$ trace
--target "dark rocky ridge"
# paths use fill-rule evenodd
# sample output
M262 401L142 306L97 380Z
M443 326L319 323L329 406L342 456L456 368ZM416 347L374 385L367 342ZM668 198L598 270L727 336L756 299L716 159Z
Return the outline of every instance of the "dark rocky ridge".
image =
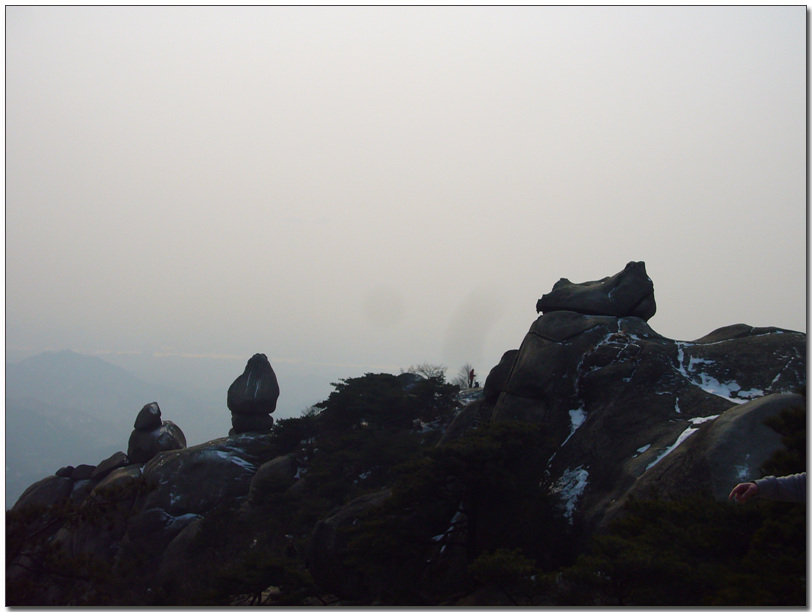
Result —
M741 324L724 327L692 342L671 340L656 333L646 322L655 312L653 286L642 262L632 262L620 274L577 286L563 279L537 305L542 314L531 326L519 349L507 351L486 379L481 399L457 408L456 416L437 431L439 446L449 445L485 424L518 422L543 426L554 450L534 480L557 498L562 518L582 528L587 537L620 511L629 496L659 495L678 497L690 490L723 499L736 482L756 476L762 463L781 446L781 438L763 423L766 418L793 406L805 409L805 396L795 392L806 385L806 334ZM74 527L68 522L47 526L32 520L31 531L45 534L76 558L87 554L116 568L139 562L144 588L172 588L181 602L192 601L199 586L184 575L200 551L201 536L226 520L233 544L249 555L259 537L266 538L268 549L291 557L311 576L317 591L350 602L377 602L389 585L383 577L362 572L347 561L352 554L348 532L366 512L384 505L392 495L389 481L362 497L324 510L302 546L293 547L285 531L272 531L273 516L300 512L313 490L312 466L319 444L336 443L327 433L300 433L301 442L288 447L269 432L279 388L267 357L257 353L228 390L227 401L234 426L229 436L187 448L176 434L163 448L153 434L154 447L140 456L133 446L94 466L67 467L28 488L13 509L20 512L70 502L89 511L111 495L116 502L106 530ZM415 592L428 592L438 584L465 585L466 548L512 516L480 517L477 532L463 530L467 508L462 502L447 520L444 543L428 546L434 569L425 571L413 586ZM64 603L60 587L37 582L36 574L14 565L6 577L11 581L34 580L42 589L29 603ZM139 414L133 434L152 434L166 427L156 403L146 405ZM397 379L407 395L420 380L406 373ZM360 480L369 476L365 470L354 475ZM146 594L137 603L154 603ZM367 427L363 419L350 427ZM324 413L316 424L334 416Z

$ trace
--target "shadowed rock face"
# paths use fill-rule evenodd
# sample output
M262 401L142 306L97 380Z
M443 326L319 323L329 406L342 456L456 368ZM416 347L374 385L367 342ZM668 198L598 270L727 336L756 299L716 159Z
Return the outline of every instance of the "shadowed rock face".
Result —
M615 508L620 508L629 496L641 497L651 494L677 499L688 491L701 491L711 495L718 500L726 500L732 488L740 482L761 478L760 468L775 452L783 447L781 436L764 423L767 419L789 409L804 409L807 399L798 393L776 393L731 407L718 417L701 424L692 424L683 432L684 442L645 471L625 494L609 507L604 523L612 518Z
M130 463L145 463L157 454L165 451L181 449L186 447L186 441L185 436L179 427L171 421L162 421L160 407L154 402L144 406L138 414L135 421L133 430L128 442L127 456Z
M606 315L620 317L633 316L648 320L656 313L653 283L647 275L644 262L629 262L622 272L603 279L576 284L563 277L555 284L551 292L542 296L537 302L536 311L545 313L564 310L591 315Z
M161 452L186 448L186 439L180 428L173 421L165 420L157 427L148 431L134 429L129 439L127 455L131 463L145 463Z
M157 403L153 402L144 406L137 416L134 426L135 429L141 431L151 431L161 426L162 422L160 409Z
M690 429L707 427L714 418L738 406L777 393L784 393L805 385L806 334L778 329L736 325L720 329L696 341L676 341L659 335L641 318L586 315L561 310L543 315L530 327L493 410L493 419L546 423L559 448L549 465L547 486L562 493L562 503L570 503L571 516L598 521L609 503L621 496ZM742 456L735 461L740 465L753 463Z
M227 393L227 405L232 414L233 432L238 434L248 432L268 432L273 424L273 418L268 416L275 411L277 400L280 392L276 376L265 354L255 354L248 361L244 372L230 386Z

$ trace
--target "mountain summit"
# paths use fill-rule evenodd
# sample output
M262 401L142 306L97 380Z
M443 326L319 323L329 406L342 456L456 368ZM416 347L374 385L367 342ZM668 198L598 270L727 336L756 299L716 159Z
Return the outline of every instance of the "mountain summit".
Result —
M29 487L8 515L8 603L12 605L215 605L238 604L317 605L336 603L355 605L614 605L799 604L805 595L803 551L789 540L783 552L764 555L761 547L804 523L798 509L772 506L737 507L726 499L734 484L772 472L805 469L805 333L736 323L689 342L661 337L647 322L655 313L654 288L642 262L632 262L619 274L579 285L562 278L536 305L540 313L521 342L493 367L481 391L463 393L441 373L368 374L334 383L335 391L300 417L272 422L279 387L267 356L255 354L228 390L223 422L233 412L230 435L188 447L179 432L168 447L155 446L145 455L120 451L95 465L65 466ZM137 438L164 427L158 404L148 404L135 416Z

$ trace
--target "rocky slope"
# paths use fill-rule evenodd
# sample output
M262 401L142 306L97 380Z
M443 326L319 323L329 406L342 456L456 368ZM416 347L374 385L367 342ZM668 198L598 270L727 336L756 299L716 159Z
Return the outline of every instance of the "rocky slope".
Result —
M647 322L656 312L653 284L642 262L633 262L615 276L578 285L563 279L536 304L540 314L517 349L509 350L490 373L482 390L460 396L441 380L412 375L368 375L336 384L336 391L308 415L272 424L279 388L267 358L256 354L226 394L233 426L228 436L188 448L178 427L162 419L157 405L146 405L138 415L129 447L94 466L66 467L28 488L11 511L7 579L11 604L111 603L116 604L226 603L505 603L497 597L471 600L484 563L503 550L535 551L536 562L553 569L578 552L636 497L680 498L693 493L723 501L736 482L758 477L763 463L783 446L783 439L764 422L771 416L805 410L806 334L787 330L733 324L690 342L671 340L656 333Z

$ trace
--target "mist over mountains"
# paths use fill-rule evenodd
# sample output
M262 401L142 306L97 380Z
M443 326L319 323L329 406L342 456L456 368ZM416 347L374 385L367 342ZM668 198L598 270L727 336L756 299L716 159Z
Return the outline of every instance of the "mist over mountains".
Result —
M112 453L126 443L132 427L132 420L139 407L151 401L159 401L173 417L183 422L189 438L202 441L216 435L215 398L196 397L165 385L146 382L122 368L98 358L65 350L40 354L16 363L6 364L6 506L10 507L29 483L52 472L54 465L90 463L101 454Z
M154 401L159 404L164 415L182 428L189 444L193 445L226 435L230 426L230 414L227 409L225 389L242 370L247 356L212 358L128 352L111 352L99 357L68 350L54 351L31 355L21 351L7 350L6 379L6 507L10 508L29 484L53 472L54 466L91 463L126 446L135 416L142 406ZM274 368L284 386L275 418L297 417L306 409L329 395L332 381L362 373L361 367L319 366L273 361Z

